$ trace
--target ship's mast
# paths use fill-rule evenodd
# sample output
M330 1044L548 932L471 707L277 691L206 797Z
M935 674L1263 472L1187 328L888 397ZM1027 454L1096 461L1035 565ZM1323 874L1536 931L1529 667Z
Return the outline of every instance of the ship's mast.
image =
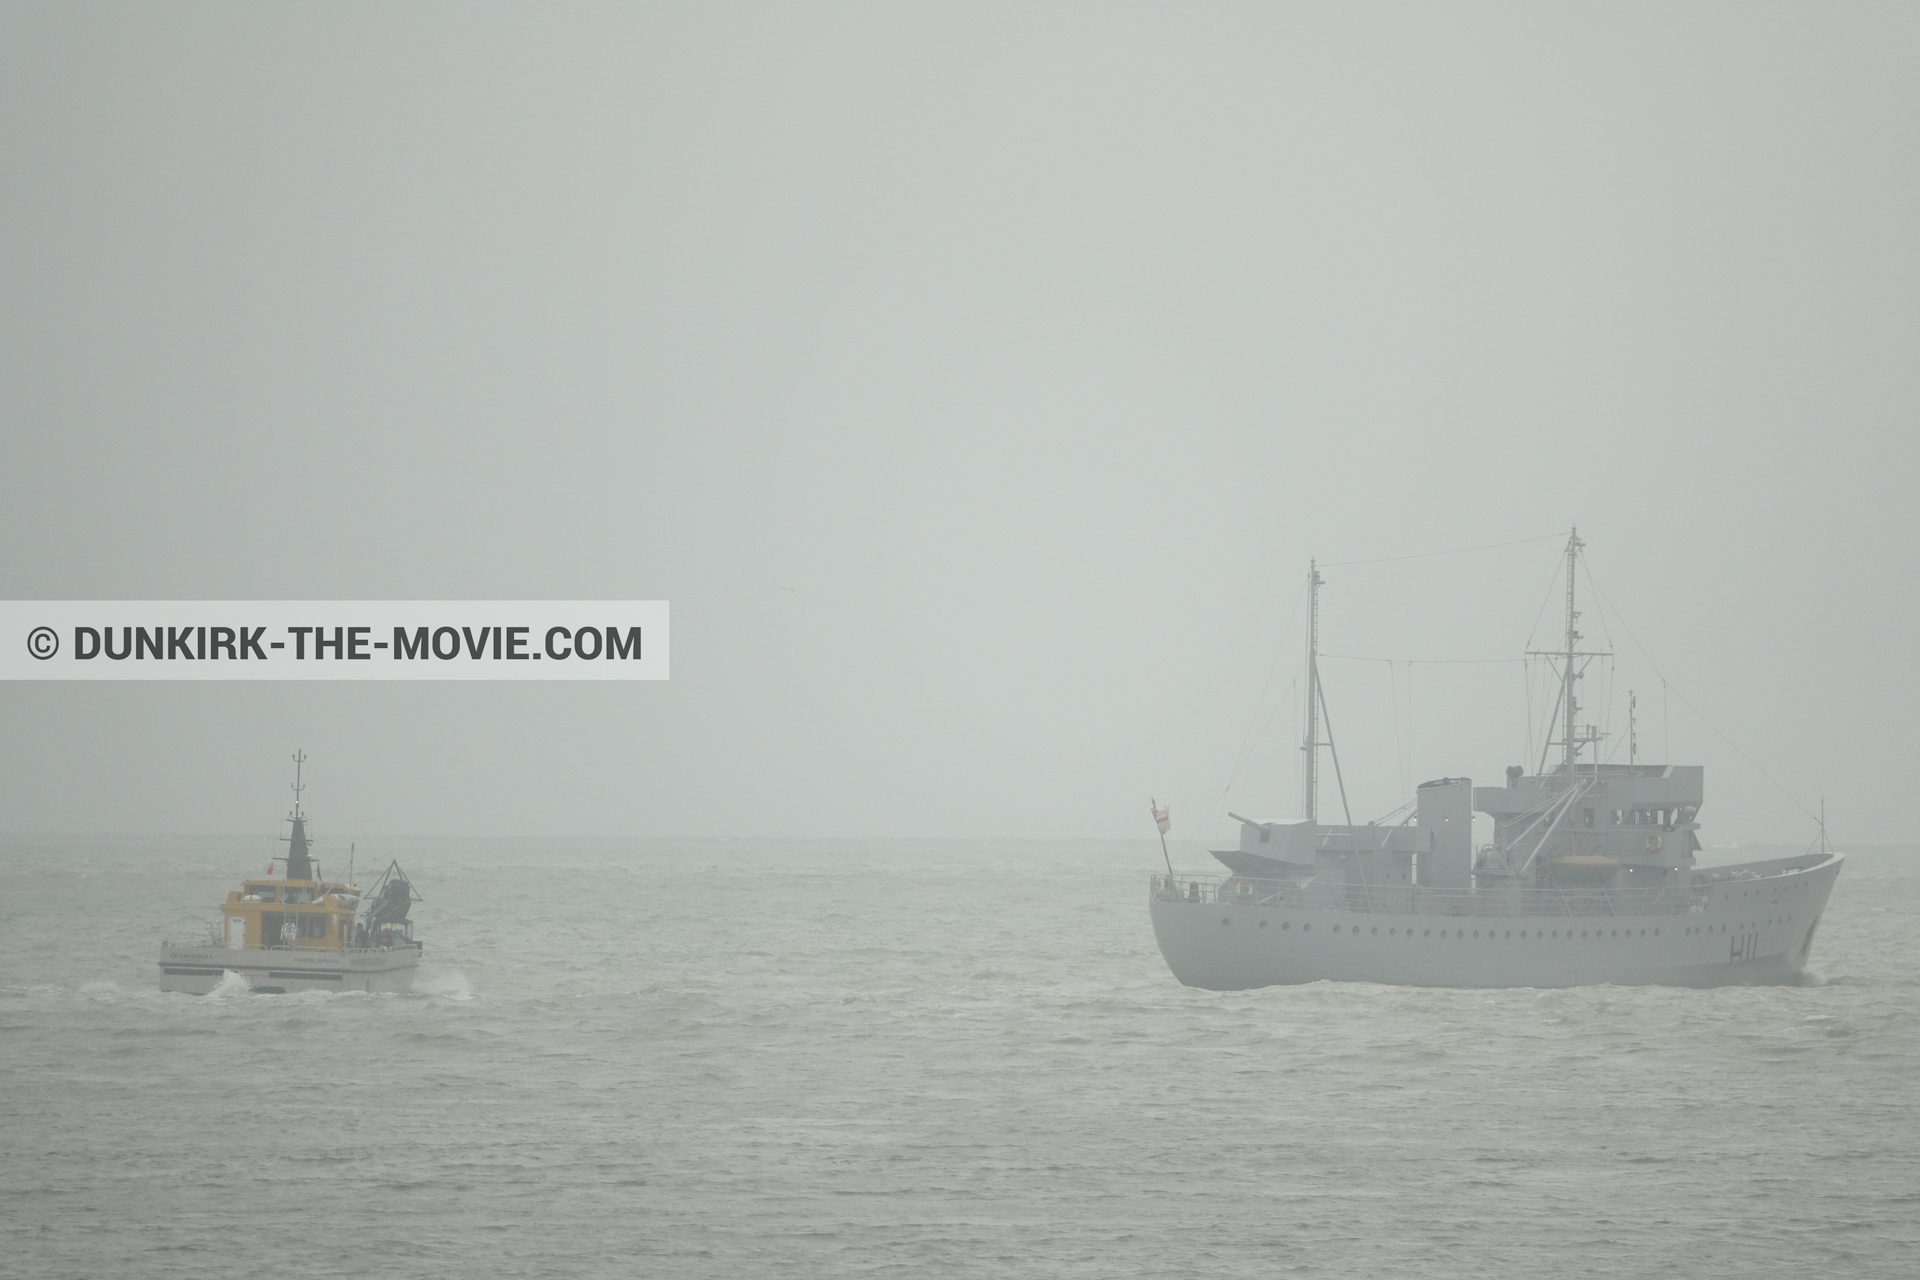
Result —
M1575 628L1579 614L1575 606L1575 587L1578 550L1583 544L1577 536L1577 525L1571 532L1567 548L1566 593L1566 652L1563 684L1565 697L1563 724L1564 753L1567 776L1571 782L1578 749L1578 738L1575 731L1575 717L1578 705L1576 698L1574 680L1575 647L1580 636Z
M1310 561L1307 681L1307 726L1302 748L1306 756L1304 787L1305 798L1303 807L1307 821L1317 822L1318 749L1323 744L1330 749L1346 822L1351 826L1352 820L1331 725L1317 669L1318 616L1317 599L1318 587L1324 583L1317 570L1317 562ZM1325 721L1326 743L1319 742L1322 721Z
M1540 768L1544 774L1545 762L1553 745L1563 747L1563 764L1571 785L1579 748L1583 743L1595 744L1595 770L1599 767L1597 745L1601 735L1596 726L1587 726L1584 734L1574 724L1579 706L1574 682L1581 676L1576 664L1580 659L1609 656L1605 653L1580 651L1576 646L1583 637L1576 627L1580 612L1576 606L1576 576L1579 553L1585 544L1578 536L1577 527L1571 531L1567 545L1565 638L1563 649L1546 651L1528 650L1529 656L1546 658L1561 664L1562 687L1541 753ZM1551 736L1556 722L1562 736L1556 740Z
M1322 579L1318 572L1316 561L1310 561L1308 643L1306 682L1307 713L1305 734L1302 749L1305 754L1304 794L1304 816L1308 822L1317 822L1317 789L1319 684L1317 670L1318 615L1317 596Z

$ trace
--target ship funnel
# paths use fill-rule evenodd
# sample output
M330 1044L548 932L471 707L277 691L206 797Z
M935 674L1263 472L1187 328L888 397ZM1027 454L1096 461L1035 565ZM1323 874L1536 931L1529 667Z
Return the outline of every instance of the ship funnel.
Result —
M1430 850L1418 855L1417 880L1423 887L1471 889L1472 823L1472 784L1469 778L1443 778L1420 784L1416 791L1416 816L1419 827L1432 833Z

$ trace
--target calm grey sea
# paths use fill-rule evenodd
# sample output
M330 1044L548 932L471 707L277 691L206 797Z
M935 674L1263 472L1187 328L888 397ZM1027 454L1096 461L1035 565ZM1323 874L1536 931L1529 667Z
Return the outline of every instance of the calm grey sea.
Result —
M272 845L227 838L0 843L0 1272L21 1277L966 1275L1909 1276L1920 1274L1920 986L1913 921L1920 910L1920 854L1868 853L1849 860L1815 945L1813 980L1785 988L1456 992L1329 984L1228 994L1188 991L1171 980L1153 942L1144 900L1157 846L1088 842L391 842L427 899L416 911L428 958L415 995L178 996L157 993L154 950L164 936L187 938Z

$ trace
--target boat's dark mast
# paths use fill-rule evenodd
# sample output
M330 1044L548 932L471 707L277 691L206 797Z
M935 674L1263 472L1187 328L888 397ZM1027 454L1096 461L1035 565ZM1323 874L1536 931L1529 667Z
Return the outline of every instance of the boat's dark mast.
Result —
M293 827L287 840L290 849L286 859L285 877L290 880L313 880L312 867L300 798L303 788L302 772L305 756L301 749L293 758L296 765L296 781L292 786L295 798L295 804L289 820Z

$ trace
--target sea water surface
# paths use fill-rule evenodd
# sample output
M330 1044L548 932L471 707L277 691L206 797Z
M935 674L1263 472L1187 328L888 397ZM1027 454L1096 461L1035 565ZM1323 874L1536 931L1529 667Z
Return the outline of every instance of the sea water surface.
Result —
M1809 982L1770 988L1444 991L1338 983L1216 994L1179 987L1155 948L1145 902L1158 847L1120 842L396 840L362 861L399 856L426 899L414 912L428 951L414 995L161 995L155 953L162 938L197 939L219 900L274 849L242 838L0 842L0 1272L16 1277L965 1276L1912 1276L1920 1273L1920 948L1920 854L1886 850L1851 857L1819 931Z

